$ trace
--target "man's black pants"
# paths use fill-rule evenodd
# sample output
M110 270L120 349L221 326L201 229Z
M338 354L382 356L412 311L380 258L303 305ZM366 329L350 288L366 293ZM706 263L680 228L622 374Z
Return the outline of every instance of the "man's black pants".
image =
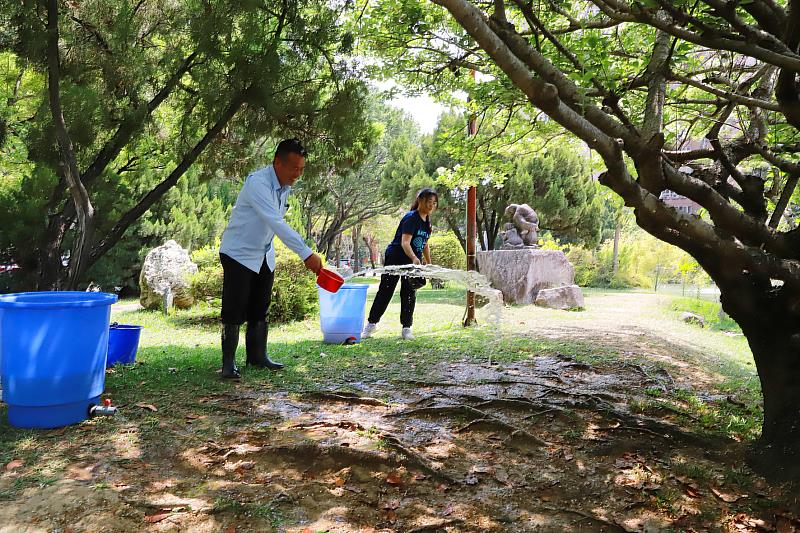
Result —
M220 253L220 259L224 272L221 319L224 324L231 324L240 325L245 322L265 322L268 313L274 279L274 272L270 270L264 260L258 273L254 272L225 254Z

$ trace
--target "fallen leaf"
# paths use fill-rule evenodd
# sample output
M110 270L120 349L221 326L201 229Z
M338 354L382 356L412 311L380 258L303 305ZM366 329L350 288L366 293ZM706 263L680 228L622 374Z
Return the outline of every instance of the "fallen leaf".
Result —
M157 412L158 410L153 404L136 403L135 406L138 407L148 410L152 412Z
M471 467L470 472L473 473L490 473L488 474L494 473L494 468L490 466L475 465Z
M145 520L149 523L156 523L161 521L165 519L171 515L171 511L161 511L154 514L145 516Z
M454 509L453 505L449 505L441 512L442 516L448 516L452 514L454 510Z
M710 490L714 496L727 503L733 503L737 501L743 497L742 495L736 495L724 493L720 491L712 486Z
M479 480L474 474L470 474L466 476L465 480L464 480L467 485L474 485L478 484Z
M5 465L5 470L8 471L12 471L23 466L24 466L24 461L20 459L16 459L11 461Z
M381 506L384 509L391 510L395 510L399 508L400 506L400 500L397 498L393 498L383 502Z
M345 480L344 479L340 477L336 477L334 481L334 483L337 487L341 487L345 484Z
M684 492L689 496L692 498L700 498L700 494L699 490L695 487L690 485L684 485Z
M386 513L387 520L391 523L395 522L397 518L397 516L396 512L392 510L388 510Z
M225 529L225 533L235 533L237 528L238 527L234 524L231 524Z
M447 485L443 483L437 486L436 489L439 492L444 492L448 490L449 490L450 487Z
M84 466L71 465L67 467L67 478L82 481L87 481L92 480L93 476L92 472L97 465L93 463L92 465Z
M792 524L790 520L785 517L781 516L777 518L776 527L777 533L795 533L797 530Z
M387 476L386 481L388 484L393 485L398 485L402 484L402 480L398 474L394 472L392 472Z

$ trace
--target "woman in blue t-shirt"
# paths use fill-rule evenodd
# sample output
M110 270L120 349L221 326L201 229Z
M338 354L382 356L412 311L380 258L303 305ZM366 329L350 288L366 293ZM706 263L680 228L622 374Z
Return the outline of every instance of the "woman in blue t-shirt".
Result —
M426 188L419 191L408 213L401 219L394 238L385 251L384 266L416 264L431 264L428 240L432 231L430 215L438 206L438 194L432 189ZM402 326L401 335L404 340L414 339L411 330L416 298L416 289L424 284L424 279L403 277L383 273L378 290L370 311L367 324L362 335L363 339L370 337L375 330L391 299L399 279L401 280L401 313L400 318Z

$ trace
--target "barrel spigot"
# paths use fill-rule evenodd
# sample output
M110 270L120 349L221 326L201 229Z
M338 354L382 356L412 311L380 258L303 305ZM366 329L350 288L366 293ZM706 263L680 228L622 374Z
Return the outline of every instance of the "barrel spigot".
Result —
M114 416L117 411L116 407L111 406L112 400L109 398L104 398L102 405L92 405L89 409L89 417L102 416Z

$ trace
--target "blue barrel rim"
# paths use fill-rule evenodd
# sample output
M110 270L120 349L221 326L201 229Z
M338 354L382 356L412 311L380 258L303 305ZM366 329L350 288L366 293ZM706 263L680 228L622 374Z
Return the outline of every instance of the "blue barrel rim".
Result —
M117 301L117 295L111 293L74 291L37 291L33 292L10 293L0 295L0 309L48 309L83 308L109 306Z
M144 327L140 325L128 324L120 324L115 322L115 323L110 324L109 329L130 330L140 330Z
M366 290L369 288L369 284L344 284L336 291L347 290ZM336 294L318 285L317 284L317 288L323 290L332 294Z

